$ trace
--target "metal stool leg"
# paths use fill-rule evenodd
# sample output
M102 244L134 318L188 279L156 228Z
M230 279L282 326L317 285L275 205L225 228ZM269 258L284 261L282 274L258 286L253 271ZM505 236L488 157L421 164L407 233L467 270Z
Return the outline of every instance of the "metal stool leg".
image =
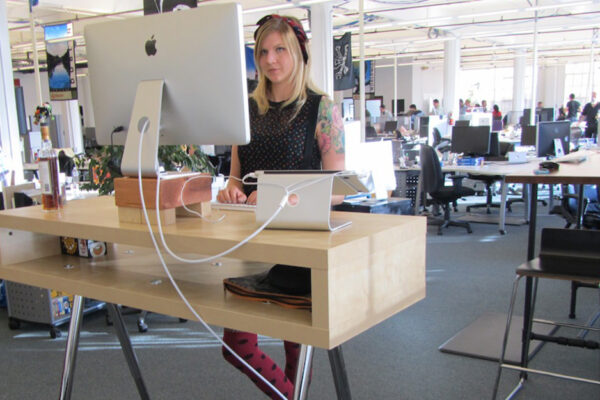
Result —
M72 307L70 324L67 339L64 363L60 389L60 400L67 400L71 398L71 395L73 383L73 377L75 366L76 357L78 345L81 322L83 315L83 298L79 295L74 295L73 307Z
M330 363L338 400L351 400L351 394L343 356L341 346L338 346L328 351Z
M294 388L294 393L293 400L305 400L307 397L309 379L312 361L313 350L313 346L301 344L301 346L298 361L298 367L296 373L295 383Z
M150 398L141 373L136 355L132 347L130 339L125 327L123 319L118 307L114 304L107 303L107 308L113 320L115 329L128 365L130 371L137 387L141 399L146 400Z
M516 276L513 285L513 290L511 296L507 319L500 357L499 356L498 370L493 391L492 400L494 400L497 398L497 394L501 377L502 370L504 363L504 359L506 351L510 327L512 320L512 316L514 309L514 305L518 288L519 281L521 278L521 276ZM518 386L522 386L521 381Z

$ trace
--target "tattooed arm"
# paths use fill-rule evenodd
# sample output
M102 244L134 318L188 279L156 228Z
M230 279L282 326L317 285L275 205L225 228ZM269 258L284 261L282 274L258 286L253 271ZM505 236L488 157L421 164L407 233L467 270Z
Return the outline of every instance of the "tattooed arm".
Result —
M316 130L316 136L321 154L322 166L324 170L345 170L345 157L344 128L339 109L330 99L324 96L321 101L319 108L319 113ZM332 204L340 204L343 200L343 196L333 196L332 200Z

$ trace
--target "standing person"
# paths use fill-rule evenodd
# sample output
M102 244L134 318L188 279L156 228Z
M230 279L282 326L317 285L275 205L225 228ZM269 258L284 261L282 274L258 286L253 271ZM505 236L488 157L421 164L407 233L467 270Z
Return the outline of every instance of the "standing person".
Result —
M434 99L433 102L433 106L432 110L431 115L435 115L442 116L444 115L444 111L438 99Z
M482 112L487 113L489 111L487 107L487 102L486 100L482 100L481 104Z
M258 27L254 34L256 42L254 56L260 80L249 101L251 140L246 146L232 146L231 177L240 178L256 170L311 169L344 170L345 163L343 124L339 110L326 95L321 94L309 78L310 66L307 38L300 22L295 18L276 15L269 15L257 22ZM284 371L258 347L257 334L226 329L224 331L224 341L285 396L291 399L294 391L294 383L300 346L295 343L285 341L286 366ZM217 197L220 202L256 204L257 194L255 186L245 185L235 179L230 178L225 189L221 190ZM280 398L268 386L224 348L223 355L226 360L241 370L265 393L273 399ZM271 272L278 268L277 274L290 273L307 277L310 284L310 269L285 266L274 266ZM313 148L311 152L305 154L305 144Z
M580 117L580 121L586 120L586 128L584 134L584 136L588 138L592 138L596 139L598 131L598 122L597 120L598 112L600 109L600 103L597 102L596 96L596 92L592 92L592 98L590 102L585 105Z
M566 104L567 112L566 118L572 122L576 122L577 120L577 116L580 111L581 106L579 102L575 100L575 96L572 92L569 96L569 100Z
M492 116L493 120L501 120L502 118L502 114L500 110L499 111L499 107L496 103L493 107Z
M384 124L388 121L392 121L394 119L393 118L392 114L388 111L387 112L386 108L384 104L381 104L380 107L380 116L378 122L382 124ZM383 125L382 126L383 129Z

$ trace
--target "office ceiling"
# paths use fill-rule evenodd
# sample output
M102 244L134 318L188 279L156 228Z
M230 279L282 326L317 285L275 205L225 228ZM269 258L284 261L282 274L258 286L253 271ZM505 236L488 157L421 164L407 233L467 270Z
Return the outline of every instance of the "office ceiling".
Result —
M443 64L443 50L446 41L459 37L461 46L461 64L463 68L475 68L512 65L515 53L523 52L532 60L536 41L539 65L563 64L569 61L590 61L592 53L596 59L600 54L600 0L364 0L364 52L366 59L391 60L395 56L399 57L399 64L438 65ZM83 37L83 25L104 20L129 18L142 15L143 0L40 0L32 12L41 64L45 62L42 26L71 21L77 41L77 60L83 63L86 59ZM32 69L33 59L30 20L28 0L5 0L14 69ZM303 20L308 30L308 6L323 0L296 1L274 0L242 0L247 41L251 43L256 21L265 14L274 13L294 15ZM352 31L353 57L359 57L359 0L332 0L334 36ZM203 2L220 2L223 0L206 0Z

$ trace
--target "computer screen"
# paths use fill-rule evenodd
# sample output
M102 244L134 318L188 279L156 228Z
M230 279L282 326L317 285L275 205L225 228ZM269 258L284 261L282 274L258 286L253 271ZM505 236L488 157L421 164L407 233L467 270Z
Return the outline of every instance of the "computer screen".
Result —
M521 126L521 140L520 144L523 146L536 146L537 126L535 125L527 125L525 126Z
M554 109L552 108L542 108L539 112L539 121L542 122L549 122L554 121Z
M396 99L396 107L394 107L394 103L392 99L392 110L396 116L400 115L400 114L405 112L405 106L404 99Z
M490 136L490 143L488 155L493 156L501 156L499 137L499 136L497 131L491 131Z
M384 127L384 132L394 132L397 128L397 121L386 121Z
M84 34L86 43L92 102L96 127L97 144L109 145L112 131L119 126L126 127L128 137L134 137L136 158L139 132L144 116L148 119L147 130L159 128L160 144L206 144L221 145L244 144L250 141L248 104L242 11L241 6L233 3L200 5L196 8L174 12L86 25ZM140 82L147 89L147 82L164 82L164 86L152 86L149 95L139 95L136 103L136 95ZM123 144L126 135L114 135L114 144ZM144 134L144 153L146 153L148 136Z
M429 116L422 116L418 118L419 120L419 137L424 138L428 138L429 130Z
M555 122L540 122L538 125L538 130L536 147L538 157L555 156L555 150L554 139L560 139L561 141L564 154L569 154L570 134L570 121L557 121Z
M452 133L452 140L451 151L454 153L462 153L467 155L482 156L489 154L490 150L491 131L489 126L465 127L458 127L454 126Z
M455 123L455 127L466 127L470 126L470 120L456 120Z

